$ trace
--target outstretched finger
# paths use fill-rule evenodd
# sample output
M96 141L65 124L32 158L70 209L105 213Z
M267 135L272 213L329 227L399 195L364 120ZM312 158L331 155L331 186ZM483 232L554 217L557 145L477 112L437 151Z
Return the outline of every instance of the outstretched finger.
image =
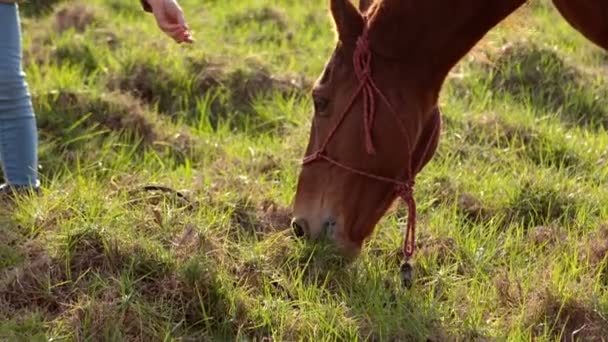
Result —
M189 43L193 41L193 39L191 33L187 30L186 30L182 27L173 30L166 33L178 42L187 42Z
M189 43L193 43L194 41L194 39L192 35L189 31L185 31L183 37L182 42Z

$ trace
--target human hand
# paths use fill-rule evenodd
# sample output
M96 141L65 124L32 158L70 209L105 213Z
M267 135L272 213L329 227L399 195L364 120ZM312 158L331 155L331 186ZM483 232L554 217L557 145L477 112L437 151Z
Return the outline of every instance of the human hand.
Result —
M185 20L183 12L176 0L145 0L150 6L160 29L172 38L179 43L191 43L194 41L193 37Z

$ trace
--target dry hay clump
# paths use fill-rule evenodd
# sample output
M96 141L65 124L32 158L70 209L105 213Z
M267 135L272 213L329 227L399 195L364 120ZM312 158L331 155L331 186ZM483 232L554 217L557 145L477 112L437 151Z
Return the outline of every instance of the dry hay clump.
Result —
M481 223L487 223L496 218L497 210L485 204L473 195L463 190L461 186L455 183L452 179L445 177L441 177L434 180L433 188L431 195L435 200L435 205L440 206L449 206L456 205L457 211L468 222L476 224Z

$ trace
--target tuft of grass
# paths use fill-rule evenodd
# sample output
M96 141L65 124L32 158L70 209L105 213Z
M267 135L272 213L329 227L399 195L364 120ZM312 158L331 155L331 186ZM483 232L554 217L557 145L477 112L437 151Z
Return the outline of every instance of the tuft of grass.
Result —
M96 135L114 132L150 143L154 142L160 136L154 122L149 119L150 115L146 113L143 107L137 100L125 95L108 93L99 95L91 92L82 92L67 90L61 90L38 96L34 100L40 128L45 132L64 139L64 145L68 146L91 138Z
M297 80L273 76L269 71L255 63L235 70L228 70L222 65L207 61L194 60L185 71L170 73L163 66L139 62L126 66L126 69L120 72L124 76L116 77L110 80L111 87L124 92L129 92L170 117L176 118L196 126L203 120L215 128L224 123L238 129L246 129L250 127L264 127L263 132L276 129L280 122L274 122L266 119L258 108L258 102L273 97L275 102L277 97L288 99L302 94L303 85ZM200 111L207 111L203 117Z
M546 47L541 47L533 43L526 41L505 45L493 62L493 74L491 85L495 92L505 94L522 99L541 111L554 112L559 112L562 120L569 124L595 128L607 126L604 98L602 81L586 76L584 71L571 64L558 54L557 50ZM592 88L597 88L596 96L590 96L588 91Z
M236 26L246 25L249 23L255 23L263 25L266 24L275 25L281 32L287 29L289 25L289 21L285 13L280 9L275 7L265 6L260 8L252 8L244 10L243 12L234 14L229 16L226 21L226 27L230 28Z
M34 17L34 18L43 16L50 13L56 5L62 1L60 0L27 0L20 4L20 11L26 16L30 17Z

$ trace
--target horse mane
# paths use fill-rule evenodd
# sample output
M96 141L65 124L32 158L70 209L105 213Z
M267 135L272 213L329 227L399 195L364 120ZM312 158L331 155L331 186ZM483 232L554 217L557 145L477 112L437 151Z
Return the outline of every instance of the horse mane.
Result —
M451 69L492 29L527 2L527 0L502 0L498 1L478 0L359 0L361 14L355 22L351 21L350 39L353 43L366 24L371 50L382 56L398 60L407 65L411 65L414 71L423 68L432 73L426 79L436 85L440 86ZM604 48L608 48L608 14L608 0L588 0L577 2L566 0L553 0L554 4L566 20L576 29L592 41ZM357 10L351 5L352 12Z
M431 51L436 54L449 54L454 51L448 60L453 63L465 55L484 35L521 6L528 2L527 0L502 0L498 1L478 0L452 0L448 1L438 0L360 0L367 8L363 12L369 22L372 40L377 40L375 50L388 52L401 57L423 50ZM553 4L560 14L575 30L600 47L608 50L608 0L552 0Z

